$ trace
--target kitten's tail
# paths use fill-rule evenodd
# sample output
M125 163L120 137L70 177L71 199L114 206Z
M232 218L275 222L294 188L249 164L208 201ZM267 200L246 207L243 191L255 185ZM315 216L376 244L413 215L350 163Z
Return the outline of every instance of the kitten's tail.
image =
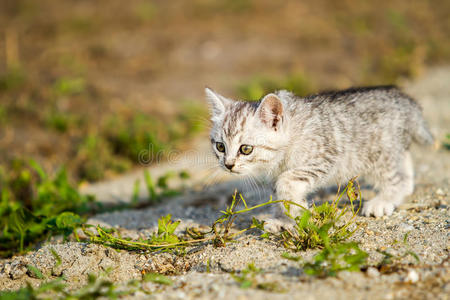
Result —
M420 111L413 119L413 125L412 136L415 142L416 142L423 145L428 145L433 144L434 140L433 136L428 128L426 121L424 120L422 115Z

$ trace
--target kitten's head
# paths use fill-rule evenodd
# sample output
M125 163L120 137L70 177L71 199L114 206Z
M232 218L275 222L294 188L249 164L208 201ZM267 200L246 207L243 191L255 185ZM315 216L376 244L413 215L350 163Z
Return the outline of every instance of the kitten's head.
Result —
M262 171L268 171L278 164L282 158L287 139L286 128L285 108L282 100L276 94L268 94L260 102L253 102L235 101L224 97L206 87L206 96L210 104L212 125L210 136L213 150L219 161L219 165L226 170L238 174L255 174Z

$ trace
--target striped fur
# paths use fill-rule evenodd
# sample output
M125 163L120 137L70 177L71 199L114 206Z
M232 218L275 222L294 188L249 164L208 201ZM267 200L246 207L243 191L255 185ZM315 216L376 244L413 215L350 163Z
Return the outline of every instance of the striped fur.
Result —
M302 98L298 97L287 91L280 91L266 96L258 102L235 101L224 97L207 88L206 95L211 107L212 130L210 134L213 148L221 166L232 165L231 172L246 175L264 174L272 180L278 198L291 200L306 206L305 195L328 182L342 182L358 175L371 175L379 194L365 205L363 214L377 216L390 215L406 196L413 192L413 168L408 150L412 141L423 143L431 143L433 139L423 119L420 106L411 98L392 86L383 86L322 93ZM251 155L243 155L239 150L242 144L254 146ZM217 151L214 145L218 142L223 143L226 149L224 153Z

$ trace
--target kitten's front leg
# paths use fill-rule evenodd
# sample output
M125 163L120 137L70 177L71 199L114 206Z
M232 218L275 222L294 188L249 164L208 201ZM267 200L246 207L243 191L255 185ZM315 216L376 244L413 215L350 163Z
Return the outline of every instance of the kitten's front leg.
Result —
M312 187L318 177L314 172L298 169L294 169L282 173L278 178L275 185L277 200L287 200L298 204L307 209L309 207L305 197ZM294 225L294 221L286 216L284 206L282 203L275 208L274 217L273 219L266 220L266 229L271 232L279 232L283 227L288 228ZM301 214L303 209L301 207L294 205L290 205L290 214L295 217Z

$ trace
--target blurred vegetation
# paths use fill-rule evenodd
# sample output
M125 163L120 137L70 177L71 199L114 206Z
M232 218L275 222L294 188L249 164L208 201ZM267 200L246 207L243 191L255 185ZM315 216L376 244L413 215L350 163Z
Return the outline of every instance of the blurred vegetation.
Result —
M248 81L238 86L238 92L241 98L247 100L258 100L268 93L277 90L285 89L290 91L300 96L305 96L315 91L316 89L315 85L310 81L307 76L301 73L293 74L280 79L278 79L260 76L258 77L252 78Z
M162 284L168 284L172 281L168 277L158 274L147 277L143 276L142 280L132 280L120 285L106 278L112 271L109 269L99 276L92 274L88 274L87 283L80 288L75 290L68 288L63 277L43 283L38 287L34 287L29 283L24 287L16 291L0 291L0 300L14 300L18 299L23 300L49 299L66 300L84 300L107 299L121 299L139 292L142 294L151 294L144 287L144 283L150 281Z
M231 273L232 278L239 284L240 288L245 289L251 288L256 289L264 290L272 292L276 292L281 293L286 291L281 287L279 283L275 281L268 281L264 282L259 279L258 275L264 273L262 269L256 267L253 263L249 263L246 268L241 271L239 275Z
M45 164L57 160L52 165L66 164L70 171L71 177L80 180L96 181L102 179L109 174L120 173L130 169L133 165L144 164L139 160L142 151L149 157L155 157L164 158L164 155L203 129L203 124L197 121L199 115L205 115L206 110L196 104L190 104L188 108L171 117L172 121L168 124L161 116L153 116L131 109L122 114L108 114L98 117L64 108L64 96L73 95L89 98L93 97L85 89L84 80L77 79L60 79L54 84L49 92L50 99L29 98L17 100L6 101L0 105L0 122L9 130L14 130L27 139L25 144L31 144L30 151L26 149L15 140L7 141L14 145L17 151L8 151L3 159L4 163L25 157L39 157ZM15 79L4 79L4 86L14 86L18 84ZM39 93L33 89L30 94ZM39 105L42 100L44 107ZM57 142L58 148L53 144Z
M1 192L0 209L0 257L8 256L14 253L23 251L54 234L61 234L66 237L82 224L82 218L78 215L88 212L93 201L92 197L79 194L78 190L68 182L66 171L61 168L52 178L34 161L27 162L19 161L13 161L6 175L4 169L0 170L0 188Z
M447 134L444 141L442 145L444 149L449 150L450 150L450 134Z
M27 162L15 160L6 168L0 168L0 257L8 257L14 254L25 252L54 235L61 235L66 239L73 233L78 240L75 230L84 225L84 217L96 212L101 212L127 208L143 207L156 203L163 197L169 197L180 194L180 190L176 190L170 187L169 181L176 177L183 180L190 176L184 171L178 173L169 172L155 179L151 178L150 173L146 170L145 175L148 197L145 201L139 201L139 184L135 188L132 203L110 207L105 207L100 203L96 202L93 196L80 194L77 187L69 181L66 170L62 168L50 175L36 162L32 160Z

